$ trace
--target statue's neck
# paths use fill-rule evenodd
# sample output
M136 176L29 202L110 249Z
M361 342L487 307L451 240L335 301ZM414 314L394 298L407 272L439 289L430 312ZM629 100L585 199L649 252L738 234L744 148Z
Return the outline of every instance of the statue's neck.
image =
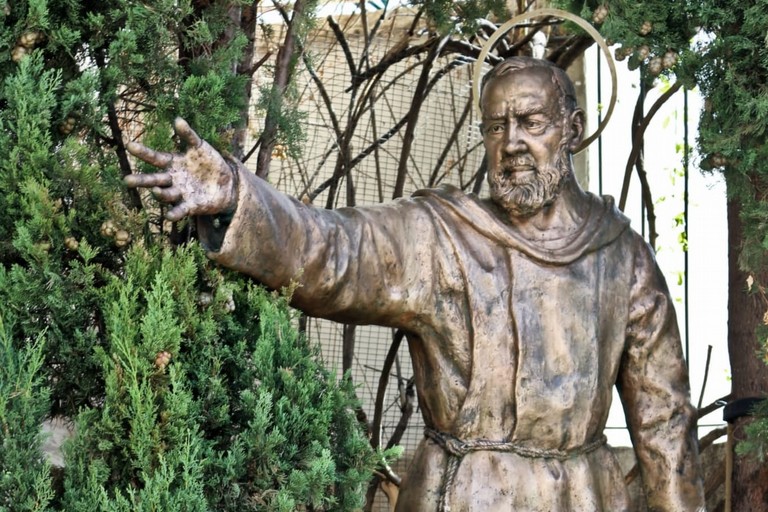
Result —
M561 191L553 202L532 215L527 217L509 216L509 223L515 227L523 237L532 242L542 242L558 240L565 240L577 236L589 215L590 205L587 194L579 185L572 176L563 183Z

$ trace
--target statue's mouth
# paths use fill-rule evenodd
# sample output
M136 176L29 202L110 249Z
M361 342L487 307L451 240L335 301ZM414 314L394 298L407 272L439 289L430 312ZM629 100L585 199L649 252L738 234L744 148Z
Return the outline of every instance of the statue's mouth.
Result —
M527 163L511 163L506 165L502 169L501 178L503 182L513 185L528 183L535 177L536 172L536 168L534 165Z
M535 167L531 165L516 165L512 166L508 166L504 168L504 175L513 175L527 172L531 172L535 171Z

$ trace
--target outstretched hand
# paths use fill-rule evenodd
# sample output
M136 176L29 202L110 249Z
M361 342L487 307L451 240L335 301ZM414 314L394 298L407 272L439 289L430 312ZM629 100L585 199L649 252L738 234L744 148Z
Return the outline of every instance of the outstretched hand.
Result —
M174 123L175 132L188 147L184 154L159 152L135 142L128 143L126 149L136 157L164 171L152 174L132 174L123 178L128 187L150 188L153 195L161 202L173 205L164 215L169 221L178 221L186 216L205 215L213 215L232 210L236 204L237 196L236 173L222 155L196 134L185 120L177 118Z

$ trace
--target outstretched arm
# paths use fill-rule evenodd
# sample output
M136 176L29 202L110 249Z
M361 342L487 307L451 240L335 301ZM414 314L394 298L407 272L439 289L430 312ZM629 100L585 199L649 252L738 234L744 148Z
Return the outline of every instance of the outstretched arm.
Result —
M237 203L237 174L233 163L228 162L220 153L199 137L184 119L176 118L174 125L175 131L187 146L186 152L182 154L175 154L159 152L135 142L131 142L126 146L129 152L140 159L164 170L153 174L133 174L126 176L125 182L129 187L150 188L153 195L161 202L173 205L164 216L171 221L177 221L187 216L214 215L233 212Z
M188 148L184 154L161 153L132 142L127 148L135 156L164 170L156 174L132 175L125 178L128 186L149 188L159 201L174 205L165 215L170 221L193 215L197 223L200 240L210 258L227 267L247 274L271 288L280 288L295 282L300 285L293 295L294 304L312 315L339 320L400 326L409 325L425 306L423 298L434 286L429 278L434 246L432 220L425 208L412 200L379 207L329 210L308 206L276 190L265 181L248 172L239 162L227 160L204 141L182 120L176 120L175 129ZM217 223L223 217L227 222Z

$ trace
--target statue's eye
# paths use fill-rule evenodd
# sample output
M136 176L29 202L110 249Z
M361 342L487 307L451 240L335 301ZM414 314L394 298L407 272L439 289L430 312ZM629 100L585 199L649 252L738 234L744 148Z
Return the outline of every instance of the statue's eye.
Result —
M547 126L547 122L545 120L535 117L529 117L524 120L523 125L528 132L536 134L539 134L544 132Z
M490 125L488 129L488 133L495 134L500 134L504 132L505 128L503 124L499 123L495 123Z

